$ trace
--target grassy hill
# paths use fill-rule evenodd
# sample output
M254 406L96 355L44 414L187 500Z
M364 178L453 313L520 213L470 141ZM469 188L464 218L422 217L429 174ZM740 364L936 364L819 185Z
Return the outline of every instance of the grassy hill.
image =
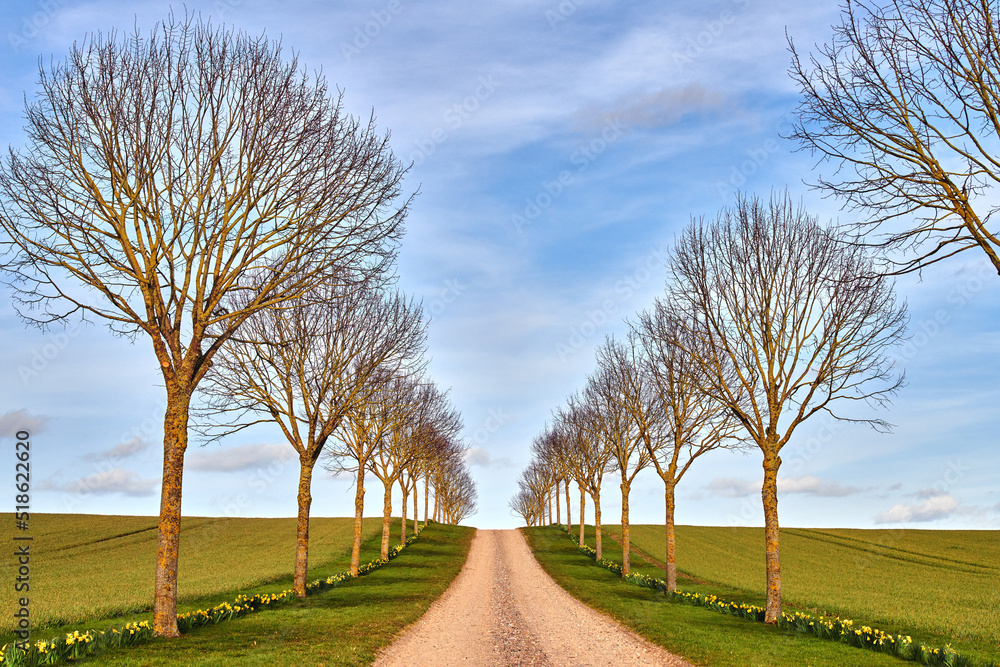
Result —
M151 608L156 548L156 517L32 513L31 520L30 606L34 628L101 618ZM243 590L290 575L294 568L296 522L294 518L266 519L183 517L179 569L179 611L186 611L193 600L213 595ZM353 532L353 518L313 518L310 524L310 567L323 565L349 551ZM0 634L13 628L14 595L0 595ZM15 522L11 513L0 513L0 544L12 545ZM13 582L15 565L13 556L0 557L0 581ZM381 531L381 518L369 518L364 523L365 539Z
M1000 656L1000 531L981 531L822 529L781 528L782 599L788 608L848 618L893 633L910 634L932 644L950 643L957 649L969 650L998 662ZM680 588L760 604L765 599L764 528L677 526L677 560ZM632 525L631 544L660 566L665 556L665 527L657 525ZM604 539L605 556L621 561L621 546L615 541ZM663 578L663 573L634 554L631 561L645 572ZM605 533L620 537L620 525L605 526ZM588 544L594 545L593 531L588 532Z

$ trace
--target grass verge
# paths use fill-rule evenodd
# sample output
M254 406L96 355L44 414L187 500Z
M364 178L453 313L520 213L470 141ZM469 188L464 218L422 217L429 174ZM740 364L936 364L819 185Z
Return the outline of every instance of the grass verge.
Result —
M784 611L853 619L855 627L870 626L884 632L911 636L916 643L939 647L948 645L966 657L1000 664L1000 591L995 583L1000 573L1000 531L960 531L825 529L782 529L782 594ZM682 590L760 606L765 603L763 529L747 528L679 526L678 531L678 566L684 570L677 583ZM662 526L632 525L633 565L643 557L662 566L665 539ZM620 525L605 526L605 556L621 562L621 546L607 537L620 537ZM588 543L593 545L593 535L588 531Z
M196 629L175 640L156 639L135 647L107 651L93 661L102 664L126 666L183 665L370 665L378 650L391 643L398 632L421 616L430 604L445 590L463 566L475 528L434 524L421 532L421 537L387 566L328 591L225 623ZM291 576L256 588L229 592L187 603L198 609L231 600L236 593L273 593L291 587ZM349 559L347 554L321 568L310 570L310 581L346 569ZM373 536L363 544L362 562L377 557L381 536ZM133 619L121 618L85 624L87 628L101 629ZM52 628L32 638L37 640L66 630L85 629L78 624L73 627Z
M622 580L582 554L558 527L523 529L537 560L556 582L582 602L611 616L655 643L695 664L725 667L775 666L800 667L857 667L902 666L911 664L896 658L793 632L716 613L710 610L668 601L661 595ZM659 570L645 563L633 563L633 571L657 577ZM620 548L608 539L604 556L620 559Z

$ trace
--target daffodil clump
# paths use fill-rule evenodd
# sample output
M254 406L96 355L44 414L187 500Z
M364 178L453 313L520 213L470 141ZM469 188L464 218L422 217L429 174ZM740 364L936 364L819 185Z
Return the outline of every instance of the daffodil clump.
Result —
M31 645L28 651L24 651L11 644L4 646L0 651L0 663L6 667L34 667L38 665L51 665L62 661L76 659L106 649L128 646L152 636L152 628L148 620L102 631L90 630L82 633L77 631L46 641L38 641Z
M799 612L783 613L778 622L778 627L811 634L818 637L842 642L852 646L889 654L926 665L950 667L999 667L991 661L982 662L960 655L947 644L943 649L914 643L911 637L906 635L892 635L867 626L855 627L852 620L829 617L822 618ZM728 601L713 595L704 595L677 590L669 591L665 580L631 572L622 579L664 593L668 598L755 621L765 622L765 607ZM596 560L596 551L588 546L577 548L602 566L622 577L621 565L607 559Z
M71 660L100 652L106 649L127 646L149 639L154 633L148 620L102 631L90 630L82 633L77 631L50 640L36 642L25 651L10 643L0 648L0 667L31 667L56 664L64 660ZM249 595L241 594L230 603L223 603L209 609L203 609L177 615L178 630L183 633L210 623L216 624L264 609L274 608L295 598L293 590L287 589L279 593ZM329 590L352 578L349 572L342 572L326 578L316 580L306 585L307 595ZM417 538L411 535L404 543L390 548L388 559L377 558L359 568L359 577L367 574L385 565L397 556Z

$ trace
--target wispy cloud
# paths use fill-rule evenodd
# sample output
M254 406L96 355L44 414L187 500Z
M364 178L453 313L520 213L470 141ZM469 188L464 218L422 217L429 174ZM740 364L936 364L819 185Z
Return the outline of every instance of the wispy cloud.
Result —
M217 449L213 451L198 451L191 454L186 462L186 467L190 470L220 472L231 472L244 470L262 466L277 461L287 461L295 456L295 450L288 444L250 444Z
M47 424L48 418L42 415L33 415L25 409L21 409L12 411L0 415L0 437L9 438L16 437L17 431L27 431L32 434L40 432L45 430Z
M102 494L119 493L129 496L149 496L157 493L160 482L159 478L143 478L136 472L115 467L107 471L101 472L69 482L61 484L44 482L38 486L39 490L54 491L78 494Z
M696 83L681 87L665 87L653 92L637 92L618 99L609 107L589 107L580 111L577 117L577 123L584 129L600 128L609 122L618 122L628 128L650 130L660 129L677 124L687 115L719 112L731 105L730 99L720 91L712 90Z
M949 494L934 494L918 504L912 505L896 504L888 510L877 515L874 520L876 524L895 523L928 522L950 517L958 511L960 506L958 499Z
M713 494L725 497L745 497L760 493L761 489L761 482L753 482L737 478L715 478L705 488Z
M472 447L466 451L465 460L470 466L476 466L484 468L491 468L493 469L513 467L513 463L509 458L503 457L494 459L486 448L482 447Z
M828 497L841 497L862 492L866 489L852 486L844 486L832 480L824 480L818 477L809 475L794 477L783 477L778 479L778 493L783 494L794 493ZM758 481L751 481L739 478L716 478L705 487L711 494L720 496L737 498L761 494L762 483Z
M150 448L153 444L139 436L125 441L109 449L94 453L86 454L83 458L90 461L97 461L107 459L116 460L126 458L142 452Z
M843 486L834 481L824 480L814 476L808 475L796 477L786 477L778 479L778 493L796 493L832 497L841 497L862 492L864 489L852 486Z

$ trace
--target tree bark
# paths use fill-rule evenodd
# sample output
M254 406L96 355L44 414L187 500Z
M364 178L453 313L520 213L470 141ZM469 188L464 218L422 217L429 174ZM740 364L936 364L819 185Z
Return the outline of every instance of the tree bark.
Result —
M557 524L561 525L561 517L560 494L560 481L557 479L555 487L555 498L556 520Z
M677 578L675 544L675 525L674 521L675 507L675 485L671 482L666 484L665 501L666 549L666 563L667 586L668 591L674 591L677 587Z
M168 380L167 401L164 423L164 451L160 514L158 526L154 597L154 632L157 636L175 638L180 636L176 621L177 611L177 586L181 515L183 460L188 438L188 421L191 392L175 386L171 387Z
M429 474L425 477L424 520L425 525L427 525L429 518L429 500L430 496L429 492L430 484L430 476Z
M392 487L391 482L383 482L384 488L383 513L382 538L381 543L380 556L383 560L388 558L389 539L391 530L391 513L392 509L391 496Z
M408 503L409 497L408 489L402 484L402 480L400 480L400 484L402 492L401 513L401 545L405 545L407 536Z
M419 536L419 522L418 518L419 506L419 493L418 480L414 477L413 484L413 532L415 536Z
M765 623L776 624L781 614L781 585L777 491L777 474L781 461L776 452L776 447L768 447L764 453L764 480L762 490L762 496L765 520L766 574L766 600Z
M626 575L630 573L630 542L629 519L629 505L630 485L622 472L622 482L620 486L622 495L622 505L621 528L623 553L622 560L622 574Z
M585 505L586 491L582 485L579 486L580 496L580 507L579 530L579 546L581 547L585 546L585 525L584 521L585 513Z
M572 525L571 512L571 503L570 492L569 479L565 483L565 492L567 515L567 520L566 527L568 533L571 529Z
M594 494L595 514L596 547L596 557L599 561L602 557L602 542L601 523L600 494Z
M364 496L365 492L364 487L364 466L359 463L359 469L357 477L355 504L355 511L354 532L351 559L349 571L352 577L357 577L359 572L360 562L360 552L362 537Z
M301 598L306 597L306 585L308 565L309 527L311 500L311 480L316 459L306 454L300 454L300 475L298 491L297 542L293 589L296 595Z

